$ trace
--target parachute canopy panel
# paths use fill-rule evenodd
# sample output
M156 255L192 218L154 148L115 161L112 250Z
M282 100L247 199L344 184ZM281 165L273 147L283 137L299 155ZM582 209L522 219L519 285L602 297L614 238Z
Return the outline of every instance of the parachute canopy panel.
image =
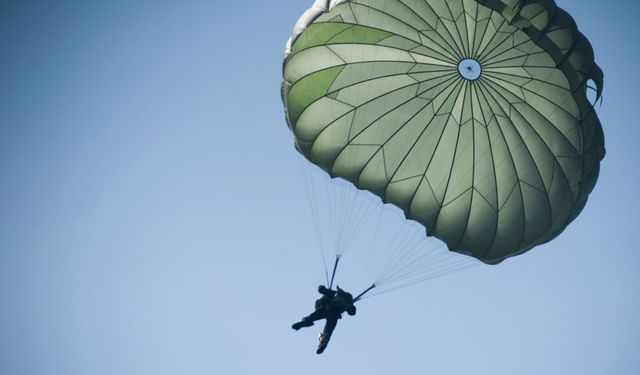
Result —
M592 48L569 15L549 0L384 0L318 1L299 20L285 52L282 93L288 124L294 134L296 147L308 160L329 172L381 197L383 201L400 207L407 217L425 225L428 234L442 239L451 250L470 255L486 263L496 263L555 238L579 214L595 184L604 152L604 139L601 126L587 94L587 81L593 82L601 94L603 74L594 61Z

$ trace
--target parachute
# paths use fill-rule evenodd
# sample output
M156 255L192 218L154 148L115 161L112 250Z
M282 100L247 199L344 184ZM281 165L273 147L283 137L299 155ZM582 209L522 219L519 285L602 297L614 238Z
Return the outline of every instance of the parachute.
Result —
M549 0L318 0L299 20L286 47L283 68L282 94L287 123L295 138L295 147L305 158L335 178L342 179L402 210L406 217L423 225L427 234L443 241L449 249L492 265L525 252L558 236L582 211L598 177L600 162L605 154L603 131L589 93L599 101L603 90L603 73L594 61L593 50L586 37L579 32L572 17Z

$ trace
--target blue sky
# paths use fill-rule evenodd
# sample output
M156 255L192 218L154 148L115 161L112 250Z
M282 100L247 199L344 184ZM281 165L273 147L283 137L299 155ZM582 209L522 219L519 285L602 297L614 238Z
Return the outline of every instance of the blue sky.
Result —
M599 181L583 214L555 241L494 267L481 266L363 301L355 318L343 318L325 355L314 354L318 327L294 333L289 325L312 308L316 285L325 280L296 152L284 120L279 93L283 48L295 21L311 1L176 1L136 1L111 1L3 1L0 10L0 373L13 375L134 374L320 374L328 371L376 374L636 374L640 372L640 280L638 252L640 159L638 152L637 97L639 49L635 34L640 6L632 1L559 0L594 46L596 60L605 72L604 101L599 114L605 130L607 152Z

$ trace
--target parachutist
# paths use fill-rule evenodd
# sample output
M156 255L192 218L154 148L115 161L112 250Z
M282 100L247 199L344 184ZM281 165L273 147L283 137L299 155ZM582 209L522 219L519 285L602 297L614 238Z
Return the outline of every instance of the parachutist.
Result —
M320 284L317 291L323 296L315 302L315 311L292 325L293 330L299 330L300 328L313 326L316 320L327 319L323 331L320 336L318 347L316 353L320 354L324 351L337 324L338 319L342 319L342 313L346 312L351 316L356 315L356 309L353 296L339 287L335 291Z

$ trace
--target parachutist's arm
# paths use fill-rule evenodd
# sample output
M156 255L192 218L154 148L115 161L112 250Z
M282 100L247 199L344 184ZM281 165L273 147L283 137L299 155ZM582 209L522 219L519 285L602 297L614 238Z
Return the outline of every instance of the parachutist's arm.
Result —
M348 315L353 316L356 314L356 309L355 305L348 306L350 307L346 310L348 314Z

